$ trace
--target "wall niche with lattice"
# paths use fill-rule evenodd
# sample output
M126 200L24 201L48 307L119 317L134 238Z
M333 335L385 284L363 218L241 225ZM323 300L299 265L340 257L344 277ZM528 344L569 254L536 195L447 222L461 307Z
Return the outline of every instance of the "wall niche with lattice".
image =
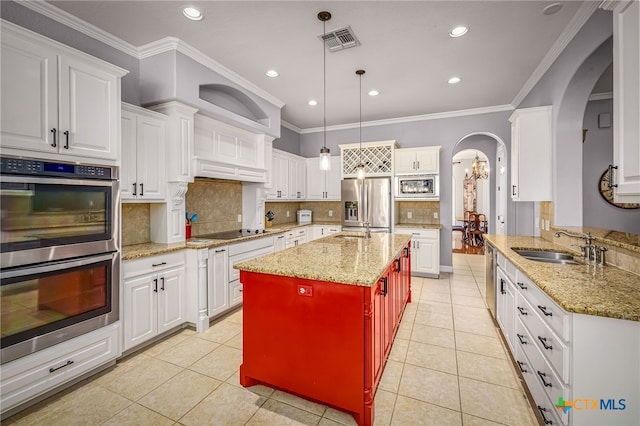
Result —
M339 145L341 150L342 166L342 178L352 178L356 177L357 166L362 162L365 167L365 173L366 177L393 176L393 165L394 151L398 146L397 142L393 140L391 141L384 141L360 143Z

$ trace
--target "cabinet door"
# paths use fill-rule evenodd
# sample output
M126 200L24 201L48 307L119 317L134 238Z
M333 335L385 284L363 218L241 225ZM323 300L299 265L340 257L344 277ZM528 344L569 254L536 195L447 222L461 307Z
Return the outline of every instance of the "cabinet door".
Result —
M274 252L277 252L285 249L285 240L286 236L287 235L283 234L275 237L274 242Z
M498 268L497 270L496 283L496 319L512 351L515 351L515 333L514 329L515 325L515 313L514 315L515 305L514 301L515 297L514 290L508 279L502 270Z
M297 159L289 159L288 166L289 194L289 199L305 199L305 191L306 179L305 162Z
M184 299L185 289L185 277L186 275L184 266L172 269L166 270L159 274L158 281L158 290L157 294L158 300L158 333L161 333L177 326L184 322L185 301Z
M136 123L136 115L130 111L122 110L121 115L121 129L122 137L121 141L122 149L122 156L120 174L120 191L122 200L133 200L137 198L138 190L136 176L137 165L136 162L136 150L137 152L136 135L137 130Z
M212 248L209 251L208 271L209 269L208 290L208 315L211 317L223 312L229 308L228 265L228 252L226 248Z
M318 157L314 158L308 158L306 161L306 181L307 183L306 200L325 200L326 184L326 178L327 172L320 170Z
M383 277L378 282L373 290L373 333L372 342L373 354L371 354L373 362L373 371L374 383L378 383L381 377L384 360L384 337L385 329L384 325L385 313L385 301L383 292L384 282L388 277Z
M418 237L413 240L415 250L412 250L413 264L415 268L416 272L428 273L435 274L439 274L439 246L438 239L422 237Z
M156 274L147 274L124 281L123 313L124 335L124 350L129 349L157 335L157 290L159 285Z
M395 151L395 173L414 173L416 170L416 156L414 150L400 149Z
M337 157L331 157L331 170L326 172L325 173L325 180L326 184L325 191L325 199L330 200L341 201L341 175L340 171L341 163L341 158L336 156Z
M60 139L61 148L59 152L79 156L116 160L119 155L119 121L120 113L119 78L90 63L69 56L60 56L60 103L59 118L61 134Z
M613 195L615 202L640 203L640 149L638 148L640 133L640 53L638 47L640 43L640 4L636 1L620 3L613 12L614 16L614 111L614 125L613 158L614 164L618 167L614 184L618 184Z
M288 188L289 184L288 177L289 172L288 169L288 159L274 153L272 160L272 185L266 197L271 200L280 200L288 198Z
M416 171L422 173L439 173L439 151L435 149L423 149L416 151Z
M137 152L136 159L137 171L136 175L138 190L138 199L147 200L163 200L165 193L165 159L164 154L166 129L164 121L149 117L141 116L137 116Z
M3 34L2 39L1 59L2 69L0 74L1 82L1 104L0 127L3 148L14 148L34 151L57 152L59 145L53 146L53 136L52 129L56 129L56 139L59 140L60 133L58 126L58 108L57 55L49 48L38 45L9 34Z

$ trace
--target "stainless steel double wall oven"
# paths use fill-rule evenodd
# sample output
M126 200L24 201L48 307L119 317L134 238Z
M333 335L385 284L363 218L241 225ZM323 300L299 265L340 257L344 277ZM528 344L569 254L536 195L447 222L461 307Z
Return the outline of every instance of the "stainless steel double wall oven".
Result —
M19 158L0 158L0 221L1 245L0 264L1 337L0 362L5 363L117 321L119 316L119 191L116 168L42 161Z

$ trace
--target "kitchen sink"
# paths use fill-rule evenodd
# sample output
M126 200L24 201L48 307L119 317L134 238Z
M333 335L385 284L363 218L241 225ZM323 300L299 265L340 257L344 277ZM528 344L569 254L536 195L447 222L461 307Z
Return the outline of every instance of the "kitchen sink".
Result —
M333 238L348 239L346 240L353 239L361 239L365 238L365 235L338 235Z
M512 248L515 252L529 260L547 263L578 265L583 263L575 260L572 254L564 252L550 251L546 251L526 249Z

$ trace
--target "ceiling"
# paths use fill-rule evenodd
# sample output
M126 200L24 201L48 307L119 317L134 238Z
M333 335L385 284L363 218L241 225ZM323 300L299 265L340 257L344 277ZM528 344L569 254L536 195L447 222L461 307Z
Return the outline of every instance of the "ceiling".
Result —
M505 105L511 104L581 6L583 1L562 1L563 9L552 15L542 14L551 1L274 1L94 1L50 1L53 5L94 25L137 47L170 36L179 38L284 102L281 118L295 128L307 130L323 126L323 46L318 37L323 31L322 22L317 19L318 11L327 10L333 15L326 25L327 31L350 26L362 45L333 53L326 51L326 121L328 126L358 122L361 93L355 71L361 68L367 70L362 79L362 121L369 121ZM182 16L182 6L194 5L204 13L204 19L195 23ZM464 37L452 38L447 34L453 27L463 24L470 28ZM451 76L459 76L463 81L454 85L446 83ZM276 78L266 77L267 69L276 69L280 75ZM379 90L380 96L371 97L366 94L371 89ZM310 99L317 99L318 105L314 107L306 105Z

